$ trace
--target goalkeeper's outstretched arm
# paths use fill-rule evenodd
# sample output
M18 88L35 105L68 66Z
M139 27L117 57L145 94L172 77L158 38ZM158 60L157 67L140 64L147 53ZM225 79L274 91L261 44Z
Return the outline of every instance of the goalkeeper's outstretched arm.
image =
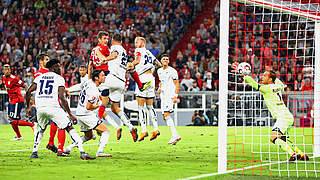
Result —
M260 90L260 84L254 80L251 76L244 76L244 79L246 83L247 83L255 89L258 90Z

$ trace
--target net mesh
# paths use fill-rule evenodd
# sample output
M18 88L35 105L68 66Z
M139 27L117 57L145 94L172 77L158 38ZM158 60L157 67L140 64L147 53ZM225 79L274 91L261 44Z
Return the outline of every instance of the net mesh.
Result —
M234 174L253 175L284 176L311 177L319 177L320 173L320 158L313 158L313 118L312 114L313 100L314 64L315 49L314 32L315 24L314 19L308 18L304 15L299 15L289 12L283 12L276 8L264 5L260 3L253 3L251 1L230 1L229 64L236 62L248 62L252 67L252 78L258 82L267 68L275 71L278 77L287 87L281 97L288 108L294 117L294 123L287 131L286 136L292 143L293 151L297 147L310 157L310 161L302 161L288 162L290 155L274 144L270 142L271 132L276 121L271 115L264 101L262 94L251 87L243 81L243 77L229 70L228 85L229 92L228 101L228 169L240 169L240 171L235 171ZM311 6L303 6L309 4L315 5L315 1L295 0L282 2L291 4L298 3L302 6L311 8ZM268 0L268 3L279 3L280 1Z

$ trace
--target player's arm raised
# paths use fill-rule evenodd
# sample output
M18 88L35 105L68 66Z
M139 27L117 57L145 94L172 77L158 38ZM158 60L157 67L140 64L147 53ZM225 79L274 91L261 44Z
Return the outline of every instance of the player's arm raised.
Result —
M65 91L65 87L64 86L60 86L58 89L58 96L62 106L64 110L68 113L69 117L73 122L75 125L77 121L77 120L72 114L67 101L64 95Z
M30 87L27 89L26 96L26 100L27 106L26 111L27 117L30 117L30 113L31 109L30 107L30 103L32 92L36 90L37 89L37 85L36 83L32 83Z

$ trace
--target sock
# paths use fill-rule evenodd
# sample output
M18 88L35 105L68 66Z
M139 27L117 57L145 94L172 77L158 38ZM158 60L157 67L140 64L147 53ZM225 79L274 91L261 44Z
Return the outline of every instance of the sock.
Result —
M280 146L281 149L286 152L289 153L290 157L291 156L295 153L291 148L286 142L279 138L276 138L274 142L275 142L276 145Z
M66 146L67 151L69 151L70 152L73 148L77 146L78 145L74 142L71 144L67 147ZM84 135L85 136L81 136L81 138L82 144L90 140L91 138L88 137Z
M77 147L78 145L78 148L80 152L81 153L85 152L84 151L81 138L80 137L77 133L75 129L71 129L69 132L71 138L75 143Z
M54 143L55 145L54 140L58 127L52 122L50 128L50 134L49 141L49 145L54 145Z
M115 122L115 120L108 115L106 115L106 118L104 120L111 124L117 131L119 128L120 128L118 124Z
M178 137L179 136L174 125L173 118L172 120L171 116L169 116L165 118L166 120L167 125L170 129L172 134L172 137Z
M118 114L118 116L122 121L130 130L131 132L133 128L134 130L134 127L129 120L129 119L123 111L120 111Z
M98 113L98 117L101 119L103 119L103 115L105 111L106 106L102 104L99 108Z
M58 131L58 152L61 152L59 153L63 152L63 148L65 143L65 130L61 129L60 129Z
M98 150L97 152L100 153L98 152L103 152L104 148L106 145L108 141L110 135L109 131L106 131L102 133L100 139Z
M146 108L143 106L138 106L139 118L139 119L141 126L141 132L144 133L146 132L146 117L147 119L146 114Z
M38 152L40 144L41 141L44 133L44 130L39 129L35 135L34 137L34 141L33 152Z
M157 131L158 130L158 126L157 117L156 113L152 105L150 106L147 105L148 112L154 127L153 131Z
M129 72L134 80L137 84L140 89L141 87L142 89L143 85L140 80L139 76L135 70L134 68L133 70L129 71Z
M28 126L33 127L34 125L34 123L32 123L22 120L18 120L18 125L21 126Z
M294 150L297 154L304 155L303 151L302 151L295 145L289 140L287 138L287 141L286 141L289 146L291 146L292 150L293 148Z
M18 121L16 120L15 120L11 122L11 125L16 134L16 135L19 139L21 137L21 133L20 133L18 125Z

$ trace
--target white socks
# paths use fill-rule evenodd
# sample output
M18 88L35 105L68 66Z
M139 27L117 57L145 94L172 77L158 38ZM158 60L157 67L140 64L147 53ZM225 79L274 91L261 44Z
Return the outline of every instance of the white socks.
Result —
M71 129L69 132L71 138L75 143L77 147L78 145L78 148L80 152L84 152L84 150L82 144L82 140L78 134L77 133L75 129Z
M102 133L100 139L98 150L97 152L100 153L98 152L103 152L103 150L107 143L110 135L109 131L106 131Z
M139 119L141 126L141 132L144 133L146 132L146 117L147 119L146 114L147 110L146 109L144 106L138 106L139 118Z
M153 131L157 131L158 130L158 126L157 117L156 113L152 105L150 106L147 105L148 112L151 119L154 127Z
M172 137L178 137L179 136L174 125L173 118L172 120L171 116L169 116L165 118L166 120L167 125L170 129L172 134Z
M78 145L74 142L67 147L66 148L66 149L69 153L73 148L77 146ZM88 137L84 135L85 136L81 136L82 144L85 142L89 141L90 140L92 139Z
M119 129L119 125L115 122L115 120L108 115L107 114L105 120L109 123L117 130Z
M39 148L40 144L41 141L44 133L44 131L39 128L39 131L38 129L34 136L34 141L33 152L37 152Z
M134 130L134 128L130 121L129 120L129 119L123 111L120 111L118 114L119 117L126 126L129 127L129 128L131 132L133 128Z

